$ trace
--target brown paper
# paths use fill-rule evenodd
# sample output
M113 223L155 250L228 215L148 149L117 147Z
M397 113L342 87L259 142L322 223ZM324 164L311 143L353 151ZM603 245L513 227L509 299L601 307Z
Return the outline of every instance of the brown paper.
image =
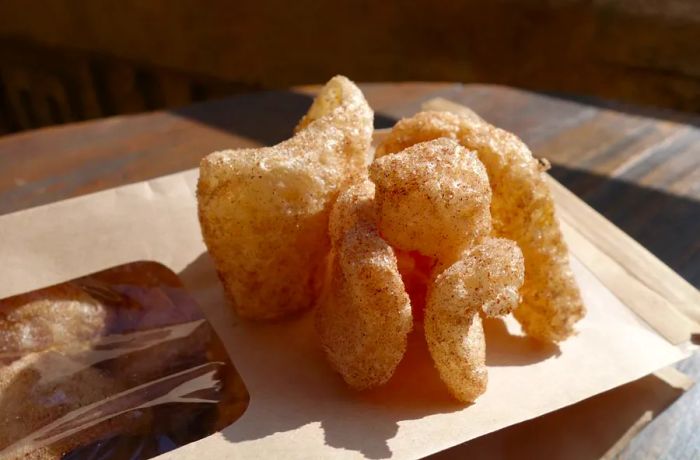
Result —
M520 423L430 456L430 460L453 460L462 459L477 460L524 459L608 460L625 458L624 449L634 437L658 415L681 396L693 385L688 377L672 368L667 368L662 372L658 372L573 405L526 422Z
M143 259L161 262L179 274L223 340L250 393L250 405L241 419L221 432L171 452L167 458L187 459L216 458L325 458L331 456L353 458L418 458L580 401L643 376L683 358L688 352L672 345L629 310L578 260L571 261L589 312L578 325L579 334L556 347L541 345L519 335L519 328L512 318L487 323L489 390L474 404L466 407L453 402L435 374L419 334L414 334L406 357L393 380L375 392L357 393L350 391L326 363L315 338L310 314L288 322L257 324L240 321L228 309L209 258L202 243L197 220L194 193L197 171L189 171L0 217L0 298L80 276L122 263Z

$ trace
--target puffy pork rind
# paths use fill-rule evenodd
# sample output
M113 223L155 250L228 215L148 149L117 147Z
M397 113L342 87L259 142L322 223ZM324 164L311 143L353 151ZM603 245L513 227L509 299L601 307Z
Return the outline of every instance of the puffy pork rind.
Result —
M463 146L476 152L486 168L493 193L492 212L495 235L515 240L523 252L526 276L522 291L523 299L514 313L528 335L547 341L562 341L574 333L574 325L585 313L585 308L569 265L568 250L563 240L555 214L554 205L541 164L534 158L525 144L513 134L492 126L477 117L466 117L446 112L422 112L413 117L399 121L377 150L377 157L400 151L417 143L442 137L454 138Z
M329 248L327 233L330 208L340 190L365 168L373 127L373 113L359 89L345 77L338 76L329 81L316 99L309 112L302 120L294 137L275 146L255 149L228 150L210 154L201 161L198 189L199 216L204 239L229 298L240 316L255 319L270 319L282 317L308 308L313 304L317 295L325 258Z
M370 178L377 185L376 198L378 217L378 225L383 236L393 246L405 251L417 251L445 262L452 260L471 244L492 232L490 211L491 191L486 170L475 154L451 139L443 138L414 145L399 153L384 156L374 161L370 167Z
M380 385L390 378L405 352L408 332L422 305L412 312L411 302L421 301L418 288L410 301L404 283L408 280L428 288L425 306L425 335L435 365L450 391L461 401L471 402L484 392L486 384L485 348L481 315L497 316L509 313L519 300L519 289L523 281L523 258L516 242L491 237L490 188L486 171L475 155L451 139L439 139L418 144L400 153L388 155L370 165L370 177L341 194L333 209L330 220L331 258L326 282L317 313L317 325L322 344L333 366L353 388L362 389ZM395 251L396 246L404 260L404 276L402 280Z
M519 290L523 282L524 270L522 253L515 242L506 239L488 238L464 253L458 261L437 275L429 288L426 305L424 326L427 344L436 367L451 393L462 402L472 402L487 389L487 371L485 362L486 352L481 315L498 316L507 314L517 305L520 298Z
M412 327L411 306L398 271L397 261L392 248L381 238L376 227L374 207L374 185L366 180L344 191L334 206L330 219L330 228L332 247L325 286L318 305L316 323L322 346L331 364L352 388L365 389L382 384L390 378L405 352L407 343L407 336Z

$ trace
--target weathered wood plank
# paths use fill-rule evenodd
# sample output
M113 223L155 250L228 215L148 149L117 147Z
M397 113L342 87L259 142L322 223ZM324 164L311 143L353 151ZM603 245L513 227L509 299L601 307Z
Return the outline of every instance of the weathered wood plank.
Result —
M120 185L144 180L194 167L204 155L219 149L273 144L288 137L298 119L305 113L313 98L309 94L299 91L281 91L244 95L218 101L204 103L173 111L127 116L44 129L0 138L0 214ZM377 123L388 127L394 119L381 114L383 107L401 98L421 99L452 85L438 84L400 84L387 94L381 86L369 84L366 90L369 101L377 111Z

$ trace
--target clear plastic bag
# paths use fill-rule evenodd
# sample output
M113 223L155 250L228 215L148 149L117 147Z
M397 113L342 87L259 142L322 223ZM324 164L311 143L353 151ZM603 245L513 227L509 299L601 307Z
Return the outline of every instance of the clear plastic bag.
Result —
M216 334L174 273L156 262L135 262L110 269L55 286L0 300L0 458L129 459L150 458L211 434L231 424L243 414L249 402L248 393Z

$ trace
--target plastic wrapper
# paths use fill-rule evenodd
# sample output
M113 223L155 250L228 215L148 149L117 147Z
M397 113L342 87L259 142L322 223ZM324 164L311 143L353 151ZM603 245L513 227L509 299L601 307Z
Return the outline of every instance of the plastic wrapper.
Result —
M155 262L134 262L54 286L0 300L0 458L65 459L145 459L167 452L213 433L231 424L241 416L249 403L248 393L218 338L195 302L172 271Z

